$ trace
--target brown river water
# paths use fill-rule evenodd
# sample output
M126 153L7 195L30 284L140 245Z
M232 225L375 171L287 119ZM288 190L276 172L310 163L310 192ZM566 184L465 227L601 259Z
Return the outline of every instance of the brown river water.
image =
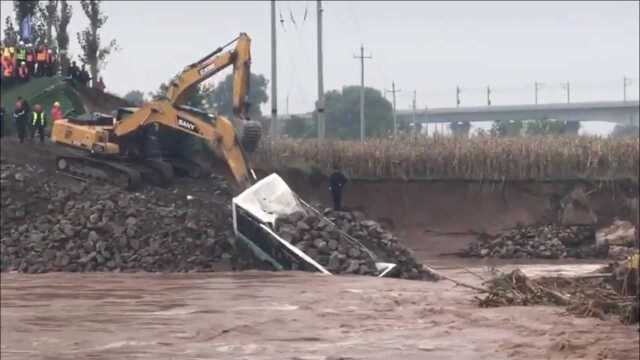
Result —
M310 360L351 359L638 359L638 331L636 327L623 325L617 321L575 317L566 313L562 307L533 306L529 307L478 308L473 302L475 292L447 281L425 282L352 276L328 276L296 272L252 272L235 273L164 274L62 273L31 275L10 273L1 275L1 359L306 359ZM568 274L591 271L598 265L575 264L562 267L547 265L521 267L530 275ZM478 275L488 277L487 268L476 267L470 272L460 268L440 268L445 275L476 285L482 283Z

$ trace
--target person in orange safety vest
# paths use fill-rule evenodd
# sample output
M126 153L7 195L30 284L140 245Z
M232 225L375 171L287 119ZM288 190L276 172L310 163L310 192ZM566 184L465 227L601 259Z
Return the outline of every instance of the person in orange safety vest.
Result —
M38 50L36 54L36 61L37 67L36 72L36 76L40 77L45 75L45 73L47 54L46 47L42 45L38 48Z

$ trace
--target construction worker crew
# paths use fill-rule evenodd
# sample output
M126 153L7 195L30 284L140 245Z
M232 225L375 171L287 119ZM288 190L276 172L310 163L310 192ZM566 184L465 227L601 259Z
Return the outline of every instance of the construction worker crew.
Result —
M26 134L27 112L23 101L18 100L15 105L13 114L13 118L16 128L20 143L23 143Z
M34 110L32 114L32 125L33 127L32 138L34 137L36 132L38 132L41 144L44 142L44 130L46 125L46 121L45 114L41 105L37 104L34 106Z
M334 171L329 178L329 189L332 195L333 202L334 206L334 210L339 211L341 210L342 192L343 189L348 180L344 174L342 173L337 165L333 166Z

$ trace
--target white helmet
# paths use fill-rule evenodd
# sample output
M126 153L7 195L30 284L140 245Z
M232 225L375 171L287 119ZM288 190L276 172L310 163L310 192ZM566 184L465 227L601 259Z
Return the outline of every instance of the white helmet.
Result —
M22 40L21 42L20 40L19 45L24 46L24 42Z

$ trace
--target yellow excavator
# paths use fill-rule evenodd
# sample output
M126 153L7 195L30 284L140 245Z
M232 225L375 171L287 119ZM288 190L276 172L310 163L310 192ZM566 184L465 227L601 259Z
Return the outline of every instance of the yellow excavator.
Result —
M76 153L57 156L55 165L59 171L83 178L96 178L134 190L146 179L159 184L171 183L176 168L191 174L200 173L197 164L188 160L168 160L164 157L159 135L161 129L169 129L205 140L216 155L225 160L240 189L247 189L255 180L255 175L249 166L246 154L254 151L258 145L262 132L260 123L250 119L248 115L248 98L250 71L250 37L242 32L238 37L185 68L170 84L164 98L146 103L138 108L121 108L112 116L96 113L62 119L54 123L51 134L52 141L58 144L65 145ZM186 96L194 87L229 66L233 66L233 119L237 126L243 125L242 134L238 137L231 121L220 115L212 115L198 109L184 105ZM223 50L235 43L235 47L227 51Z

